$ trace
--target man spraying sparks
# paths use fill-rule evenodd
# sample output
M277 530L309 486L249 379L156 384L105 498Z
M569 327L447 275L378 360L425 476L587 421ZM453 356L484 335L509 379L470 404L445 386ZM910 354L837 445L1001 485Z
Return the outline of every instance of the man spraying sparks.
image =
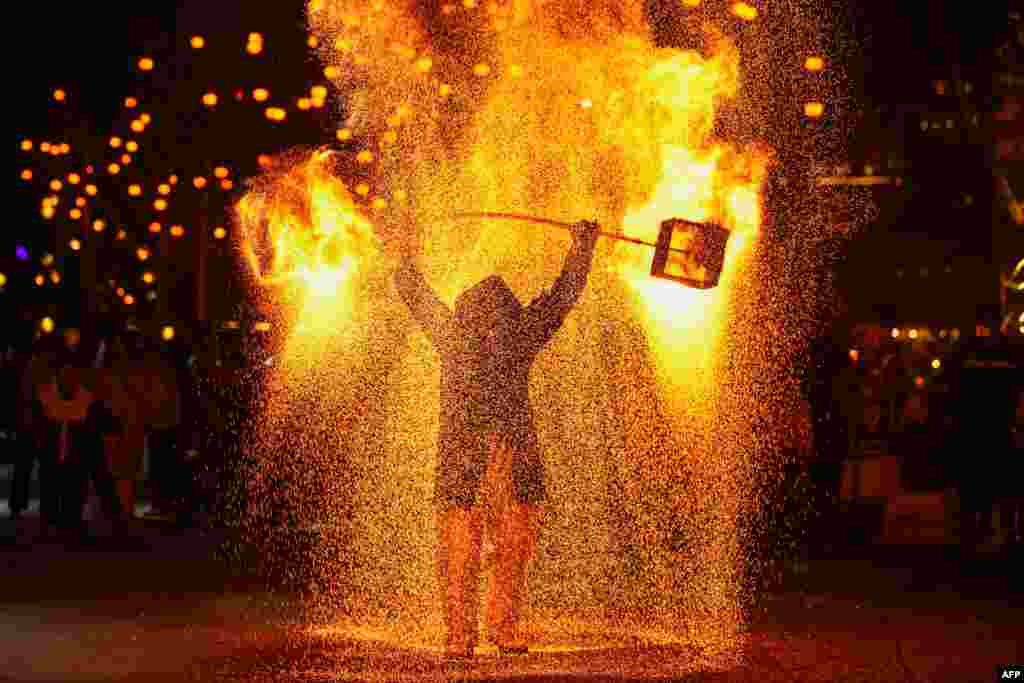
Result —
M453 311L443 303L415 267L412 250L406 248L394 277L398 292L438 352L441 364L441 406L435 498L438 520L437 570L447 628L446 655L471 657L477 641L478 587L482 538L485 530L495 546L494 572L489 585L485 615L491 637L502 654L525 653L528 649L516 626L523 597L526 568L535 550L540 506L545 496L544 471L529 398L529 373L535 357L557 331L580 296L591 268L598 231L597 223L580 222L573 225L573 246L554 285L524 308L501 277L491 275L458 296Z

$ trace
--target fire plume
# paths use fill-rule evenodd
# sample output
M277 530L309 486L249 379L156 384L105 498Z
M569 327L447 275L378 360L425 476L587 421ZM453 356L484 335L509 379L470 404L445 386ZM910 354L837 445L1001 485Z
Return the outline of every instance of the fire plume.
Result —
M331 153L319 151L281 173L261 179L253 191L244 196L237 206L240 227L241 250L256 281L263 286L302 283L311 294L326 296L333 294L358 271L373 248L373 240L369 222L360 214L345 185L329 171Z

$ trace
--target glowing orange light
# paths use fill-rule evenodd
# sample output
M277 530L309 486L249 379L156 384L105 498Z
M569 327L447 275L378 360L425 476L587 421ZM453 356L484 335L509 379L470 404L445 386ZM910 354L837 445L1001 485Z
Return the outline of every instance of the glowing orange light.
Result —
M44 206L41 210L41 214L44 219L52 219L55 214L55 209L51 206Z
M451 94L452 90L451 86L445 83L439 84L438 91L439 95L443 97L447 97Z
M804 114L810 118L820 118L824 112L824 103L816 101L812 101L804 104Z
M31 151L33 148L33 141L26 139L21 142L21 151Z
M144 57L139 59L138 66L139 70L144 71L150 71L154 69L155 64L153 59L149 57Z
M133 120L130 125L130 129L134 132L139 133L143 132L145 128L145 124L140 120Z
M758 12L756 8L745 2L735 2L731 7L731 11L733 15L745 21L752 21L757 18Z
M162 229L162 225L159 222L156 221L149 223L148 230L151 233L156 234L160 233Z
M66 97L66 92L61 89L56 89L53 93L53 99L56 101L61 102L65 101Z
M50 279L53 284L59 284L61 281L61 276L59 272L55 271L50 271Z
M124 304L130 306L135 303L135 297L131 294L126 294L123 299Z
M372 162L374 158L372 152L364 149L358 153L356 158L359 163L363 164L367 164Z
M233 182L229 179L224 179L220 181L221 189L225 191L230 191L234 186Z
M351 131L347 128L342 128L337 131L336 136L339 141L347 141L351 139L352 135Z
M153 203L153 208L157 211L163 211L167 209L168 204L166 200L162 198L157 198Z
M360 183L356 186L355 190L358 195L365 197L369 194L370 189L368 184L364 183Z
M918 330L914 329L910 329L908 332L908 337L911 339L917 339L919 335L919 334Z
M217 226L219 227L214 228L213 233L214 238L220 240L224 239L227 235L227 232L225 228L221 226Z
M76 207L80 208L84 208L86 205L86 200L82 197L76 197L74 201Z
M261 53L263 49L263 36L259 33L249 33L246 50L251 55L257 55Z
M125 149L127 152L134 153L138 151L139 147L137 142L130 140L125 143Z
M161 330L161 337L163 340L168 342L173 340L175 337L175 328L169 325L165 325Z
M198 176L193 179L193 184L196 189L200 189L204 188L207 184L207 179L202 176Z
M124 102L124 106L129 109L134 108L138 105L138 100L133 97L127 97Z
M432 69L433 63L432 58L425 56L420 58L416 62L416 67L420 72L427 73Z
M173 175L169 176L168 181L172 186L177 184L178 183L178 179L177 175L171 174Z
M109 143L110 147L116 149L121 147L123 141L120 137L114 136L110 138Z
M170 229L171 236L177 238L183 236L185 231L182 225L173 225Z
M135 197L142 195L142 189L140 185L136 184L131 184L128 189L128 195Z
M98 233L103 232L106 226L105 222L101 219L95 219L92 226L94 231Z
M76 173L70 173L67 177L68 182L72 185L76 185L80 183L81 179L80 175Z
M115 291L118 297L124 297L126 292L125 291L122 287L118 287Z
M45 277L41 274L37 274L34 278L34 283L38 286L43 286L45 283ZM46 332L52 331L52 322L49 330L43 330Z
M484 77L491 73L491 68L488 64L484 63L479 63L474 66L473 70L474 74L480 77Z
M194 49L203 49L205 46L205 39L201 36L197 35L190 38L190 46Z
M891 337L895 339L900 337L901 333L900 329L898 328L893 328L891 331Z
M67 143L62 143L60 146L59 151L61 154L65 154L65 155L70 153L71 149L70 145Z
M152 284L156 279L154 273L150 271L145 271L141 276L144 283L148 284Z
M298 109L304 111L309 110L311 106L311 102L309 98L298 98L297 105Z
M269 91L264 88L255 88L252 95L254 100L258 102L262 102L266 101L269 97Z
M219 179L226 178L229 174L229 170L225 167L219 166L214 168L214 176Z
M50 189L56 192L60 191L63 187L63 182L57 179L53 179L49 185Z
M152 120L151 116L147 113L143 113L139 116L139 120L145 125L148 125Z
M81 244L80 240L76 238L72 238L69 242L69 246L73 251L77 251L81 249Z
M40 144L40 151L47 153L50 151L51 147L50 143L45 141Z
M807 71L816 72L822 71L824 67L824 59L819 56L808 56L805 60L804 67Z
M96 196L98 192L97 186L93 184L87 184L84 189L86 193L90 196Z
M340 68L332 65L324 68L324 75L326 79L332 80L336 80L341 77L341 72Z
M218 102L218 97L215 93L211 92L207 92L202 96L202 101L205 106L212 107L216 106Z
M266 109L265 114L268 119L275 122L280 122L285 120L287 114L284 109L277 107L270 107Z
M145 261L149 258L150 254L149 250L145 247L138 247L136 250L136 256L139 261Z
M79 220L82 216L82 211L78 208L74 208L69 211L69 217L73 220Z
M921 387L925 384L925 380L923 376L917 375L914 380L915 386L920 387Z
M170 184L162 183L157 188L158 193L165 196L170 194L171 190Z
M322 85L316 85L311 88L311 94L314 99L322 100L326 99L328 92L327 88Z
M29 169L24 169L21 173L20 178L25 181L31 181L33 177L33 172Z
M264 169L270 168L273 164L272 158L268 155L264 154L260 154L257 158L257 162L260 167Z
M319 44L319 39L315 36L310 36L307 40L307 46L311 48L316 48Z
M127 232L123 229L119 229L116 235L116 240L120 241L126 239L127 235Z

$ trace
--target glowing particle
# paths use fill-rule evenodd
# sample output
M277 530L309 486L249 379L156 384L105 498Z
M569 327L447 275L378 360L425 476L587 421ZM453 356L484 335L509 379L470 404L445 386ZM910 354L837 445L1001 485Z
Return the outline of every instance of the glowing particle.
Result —
M804 114L810 118L820 118L824 112L824 103L817 101L811 101L804 104Z
M758 15L757 9L751 5L745 2L734 2L730 9L733 15L745 21L752 21L756 19Z
M824 67L824 59L819 56L813 55L807 57L804 63L804 67L807 71L818 72L822 71Z

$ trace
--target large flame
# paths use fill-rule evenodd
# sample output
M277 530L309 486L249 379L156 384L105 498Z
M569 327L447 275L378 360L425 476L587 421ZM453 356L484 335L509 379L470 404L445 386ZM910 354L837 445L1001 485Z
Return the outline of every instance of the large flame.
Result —
M251 191L242 198L236 207L240 226L238 246L256 282L262 287L282 288L301 298L310 314L300 316L299 323L305 329L318 320L326 332L333 329L325 323L323 302L331 302L325 308L335 310L330 323L352 311L352 289L359 274L366 271L370 260L378 248L370 224L361 214L345 184L331 172L332 152L318 150L297 161L279 160L283 169L257 181Z

